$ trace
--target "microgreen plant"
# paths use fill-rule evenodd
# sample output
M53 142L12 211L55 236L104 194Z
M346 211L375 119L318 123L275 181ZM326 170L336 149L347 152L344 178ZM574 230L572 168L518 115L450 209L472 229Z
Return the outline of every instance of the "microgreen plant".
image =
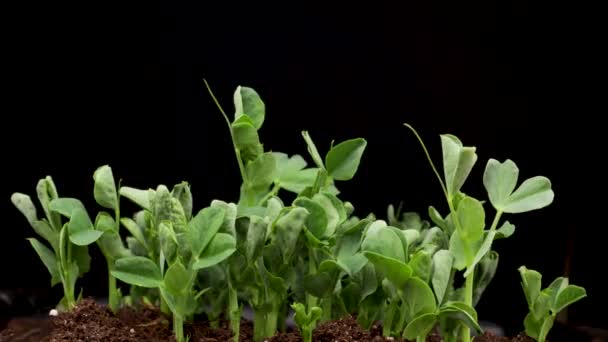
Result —
M90 269L90 257L88 253L88 246L96 241L104 233L95 229L82 202L74 198L60 198L52 178L48 176L38 182L36 189L39 202L45 214L45 218L39 219L35 205L28 195L21 193L14 193L11 197L12 202L26 218L36 233L48 242L51 248L35 238L29 238L28 240L46 267L51 276L51 286L62 283L64 296L58 306L61 309L72 310L80 297L75 297L75 286L78 278L83 276ZM64 222L64 216L69 220Z
M542 284L542 275L537 271L522 266L518 268L521 278L521 283L528 307L529 311L524 320L525 333L539 342L545 342L548 334L553 325L557 314L570 305L586 297L587 295L586 290L580 286L569 284L568 278L564 277L557 277L548 287L541 290Z

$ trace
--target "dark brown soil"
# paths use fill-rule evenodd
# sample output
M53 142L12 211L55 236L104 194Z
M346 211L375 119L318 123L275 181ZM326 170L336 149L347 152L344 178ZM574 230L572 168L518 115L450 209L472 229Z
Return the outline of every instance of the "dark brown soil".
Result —
M23 319L11 321L6 329L0 333L0 342L53 342L76 341L99 342L138 342L142 341L157 342L174 342L170 319L163 316L155 308L145 308L139 311L129 308L124 309L115 315L104 306L100 306L91 299L85 299L71 313L62 313L57 317L34 319ZM369 330L364 330L352 315L339 320L322 323L313 332L313 342L387 342L404 342L398 339L386 339L381 336L381 327L376 325ZM190 342L227 342L232 340L232 335L227 322L222 321L219 328L211 328L206 321L185 326L185 334L190 335ZM521 334L511 339L487 333L475 338L474 342L535 342L528 337ZM303 342L298 331L287 331L265 340L269 342ZM252 342L253 329L251 322L242 321L239 342ZM427 342L441 342L440 336L432 335L427 338Z

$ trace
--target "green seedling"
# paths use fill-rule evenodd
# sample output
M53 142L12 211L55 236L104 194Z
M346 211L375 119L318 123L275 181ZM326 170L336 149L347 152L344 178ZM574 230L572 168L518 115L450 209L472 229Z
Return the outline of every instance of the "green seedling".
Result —
M95 229L82 203L74 198L60 198L55 185L51 177L47 176L39 181L36 188L38 199L46 217L41 219L38 218L36 207L29 196L21 193L14 193L11 197L11 201L15 206L26 218L36 233L49 243L50 248L36 238L29 238L28 240L46 267L51 276L51 286L62 283L64 296L57 307L66 310L72 310L79 300L75 296L75 286L78 278L83 276L90 269L90 257L88 253L88 246L98 240L103 233ZM63 217L67 218L68 222L63 223Z
M548 334L553 326L556 316L563 310L570 305L586 297L586 290L580 286L569 284L568 278L564 277L557 277L548 287L541 290L542 282L542 277L540 273L522 266L518 268L521 278L521 285L527 301L529 313L525 316L524 325L526 334L539 342L545 342Z
M322 313L322 309L316 306L307 311L305 305L301 303L295 303L290 306L294 309L295 313L294 319L299 329L302 336L304 342L312 342L312 334L317 322L321 317Z

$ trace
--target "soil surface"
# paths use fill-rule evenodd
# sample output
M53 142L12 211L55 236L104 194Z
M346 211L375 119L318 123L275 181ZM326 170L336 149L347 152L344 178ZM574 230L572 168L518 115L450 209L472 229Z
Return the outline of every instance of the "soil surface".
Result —
M42 317L38 319L20 319L11 321L6 329L0 333L0 342L53 342L76 341L99 342L160 342L175 341L171 329L171 320L161 314L154 308L145 308L139 311L129 308L122 309L115 315L103 305L99 305L92 299L84 299L71 313L61 313L55 317ZM369 330L364 330L351 315L339 320L326 322L318 326L313 333L313 341L324 342L383 342L387 341L404 342L397 339L387 339L381 336L381 326L374 326ZM215 342L232 341L232 335L227 322L223 321L218 328L211 328L207 322L186 324L184 328L186 335L190 335L190 342ZM475 338L474 342L535 342L523 334L512 339L487 333ZM266 342L303 342L298 330L278 333L267 339ZM242 320L239 342L252 342L253 327L251 322ZM441 342L440 336L432 335L427 338L427 342Z

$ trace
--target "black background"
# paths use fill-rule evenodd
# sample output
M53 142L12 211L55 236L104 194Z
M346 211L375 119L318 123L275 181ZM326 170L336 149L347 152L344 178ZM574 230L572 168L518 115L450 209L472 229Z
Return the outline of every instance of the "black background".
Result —
M356 179L338 186L362 216L371 211L384 217L387 204L403 202L406 210L424 213L430 203L446 211L440 188L415 138L401 123L409 122L421 133L436 161L440 163L439 134L453 133L467 145L477 146L479 160L463 191L480 198L486 197L480 178L488 158L515 160L520 169L520 180L540 174L551 178L556 197L549 209L504 217L517 226L514 237L494 244L501 256L499 271L478 308L481 319L496 321L514 332L520 330L526 308L516 267L523 265L542 271L546 283L565 272L567 254L571 282L587 287L589 298L572 306L570 317L574 322L599 326L606 322L596 311L607 303L602 277L606 267L604 203L603 128L598 118L607 111L597 105L599 96L597 60L596 22L586 17L592 12L549 3L487 1L479 4L428 6L411 5L307 8L297 3L269 8L245 8L233 3L230 11L222 11L213 4L190 6L170 2L129 7L54 5L24 7L5 12L8 22L4 51L2 130L3 180L1 184L2 245L0 289L28 291L48 287L49 275L25 239L34 233L10 202L10 194L17 191L34 195L37 179L51 174L62 196L80 197L94 211L92 173L97 167L108 163L125 185L143 188L189 180L198 210L214 198L236 201L240 180L226 125L205 90L202 79L206 77L228 113L233 112L232 93L238 84L255 88L265 100L268 114L260 136L267 149L308 156L300 132L307 129L324 154L332 139L338 141L361 136L369 143ZM84 281L85 295L105 296L105 262L98 258ZM50 295L51 301L60 298L60 286Z

